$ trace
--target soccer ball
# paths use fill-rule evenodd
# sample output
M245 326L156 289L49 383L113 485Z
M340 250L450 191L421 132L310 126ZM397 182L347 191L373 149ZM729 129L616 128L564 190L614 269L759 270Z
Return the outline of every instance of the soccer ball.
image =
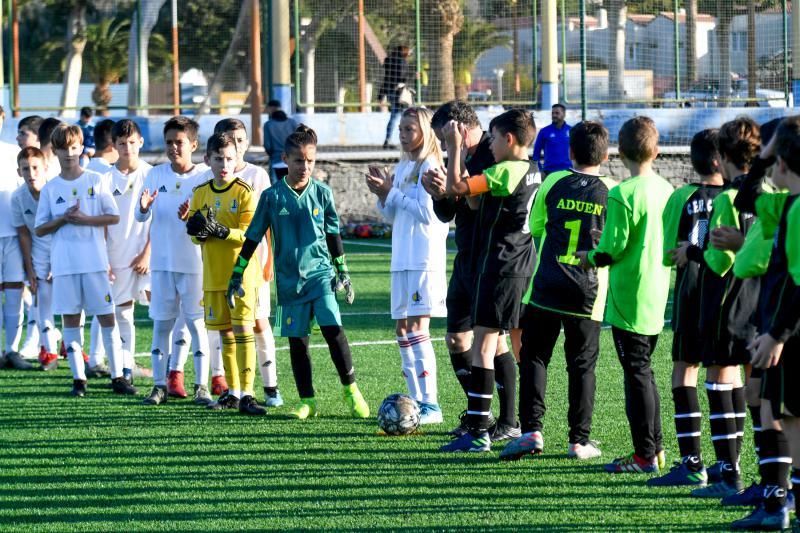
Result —
M419 425L420 419L420 411L419 406L415 400L409 396L404 394L397 393L391 395L384 399L378 410L377 418L379 427L388 435L405 435L411 433L416 430Z

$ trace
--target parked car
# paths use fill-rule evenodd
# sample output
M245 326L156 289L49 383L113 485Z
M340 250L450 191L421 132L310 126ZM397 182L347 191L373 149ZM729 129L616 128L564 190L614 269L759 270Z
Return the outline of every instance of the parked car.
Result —
M760 88L756 88L756 101L748 100L748 83L746 79L737 78L732 80L730 96L723 102L720 92L718 80L707 80L700 82L681 92L679 102L675 91L665 92L663 96L664 102L662 106L666 108L683 107L703 107L701 108L728 106L742 106L750 105L760 107L786 107L785 92Z

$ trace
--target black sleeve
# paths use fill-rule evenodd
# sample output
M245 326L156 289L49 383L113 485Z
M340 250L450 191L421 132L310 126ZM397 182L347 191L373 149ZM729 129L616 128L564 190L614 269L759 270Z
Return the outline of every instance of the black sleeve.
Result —
M326 242L328 250L332 258L335 258L344 255L344 251L342 239L340 234L326 233Z
M613 262L611 254L600 252L594 254L593 259L596 267L605 267L611 265Z
M248 261L250 260L257 247L259 243L248 238L243 243L239 256Z
M757 157L754 161L746 177L740 186L734 202L734 207L742 212L755 213L755 204L758 197L761 193L766 170L775 162L774 159L765 160Z
M770 328L769 333L772 337L781 342L785 342L789 338L800 333L800 288L794 284L791 278L787 274L787 279L780 296L778 308L773 317L773 322Z
M447 197L440 200L433 199L433 210L439 220L444 223L450 222L455 217L456 211L456 202L453 198Z
M691 261L699 263L704 263L704 257L703 250L698 246L694 245L690 245L687 249L687 258Z

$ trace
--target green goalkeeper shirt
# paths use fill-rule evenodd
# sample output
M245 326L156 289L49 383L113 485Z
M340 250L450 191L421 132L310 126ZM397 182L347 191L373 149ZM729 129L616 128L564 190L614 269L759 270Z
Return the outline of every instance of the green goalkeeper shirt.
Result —
M289 305L313 300L331 291L331 280L334 274L326 242L326 234L339 234L339 219L335 207L332 191L328 186L312 178L304 190L297 191L288 186L285 179L262 193L252 220L245 234L247 239L260 242L268 229L272 231L278 305Z
M598 247L588 253L589 262L595 264L600 254L610 259L608 296L605 319L612 325L624 330L643 335L656 335L662 331L670 281L670 268L663 264L663 243L664 237L662 214L674 188L660 176L634 176L609 191L606 223Z

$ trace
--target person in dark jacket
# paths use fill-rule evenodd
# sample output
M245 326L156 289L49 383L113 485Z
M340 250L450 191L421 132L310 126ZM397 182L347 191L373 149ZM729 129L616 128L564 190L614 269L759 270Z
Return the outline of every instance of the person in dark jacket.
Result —
M402 87L398 87L407 83L409 75L408 57L410 56L411 51L409 47L405 45L397 45L390 53L384 61L384 75L382 84L378 96L379 101L387 99L390 107L390 118L387 126L385 140L383 144L383 148L390 148L389 141L402 111L403 107L399 102L399 97Z

